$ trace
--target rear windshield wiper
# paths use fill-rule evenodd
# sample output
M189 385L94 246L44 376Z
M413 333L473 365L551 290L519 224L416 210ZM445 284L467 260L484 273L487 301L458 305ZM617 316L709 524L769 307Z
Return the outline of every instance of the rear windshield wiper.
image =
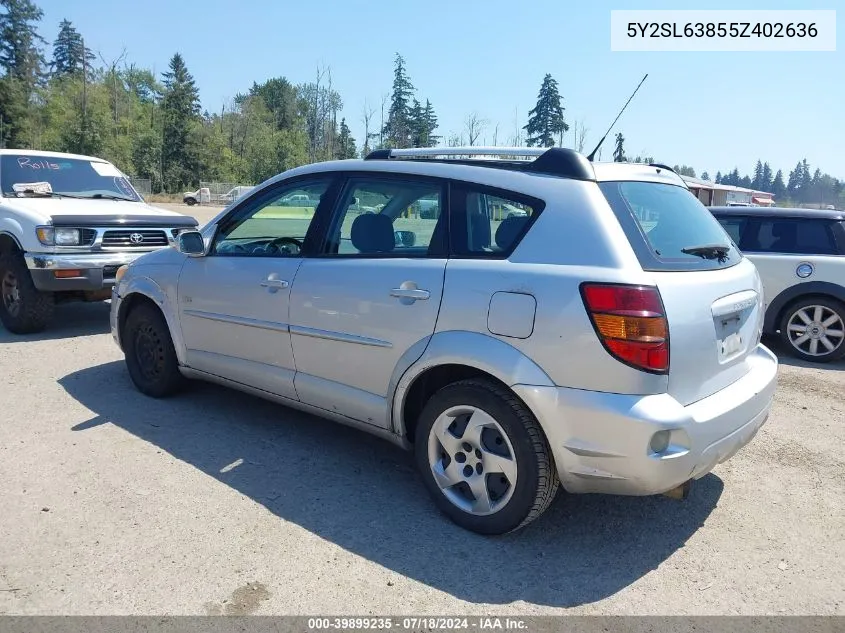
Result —
M732 246L724 244L707 244L682 248L682 253L699 256L705 259L725 259Z

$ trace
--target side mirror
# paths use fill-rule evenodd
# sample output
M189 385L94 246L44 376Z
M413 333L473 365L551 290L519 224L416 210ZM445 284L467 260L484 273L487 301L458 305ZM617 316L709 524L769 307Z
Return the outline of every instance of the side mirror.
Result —
M177 237L177 247L180 252L192 257L202 257L205 253L205 243L202 234L196 230L180 232Z
M398 230L394 232L395 236L395 245L400 246L411 247L415 245L416 241L416 232L411 231Z

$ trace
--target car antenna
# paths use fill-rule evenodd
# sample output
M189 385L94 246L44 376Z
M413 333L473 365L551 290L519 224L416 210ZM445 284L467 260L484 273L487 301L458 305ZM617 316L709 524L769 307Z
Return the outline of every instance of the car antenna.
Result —
M613 122L592 152L587 157L588 160L592 162L596 153L602 145L608 135L611 131L613 127L638 91L640 87L644 82L648 75L647 72L616 117Z

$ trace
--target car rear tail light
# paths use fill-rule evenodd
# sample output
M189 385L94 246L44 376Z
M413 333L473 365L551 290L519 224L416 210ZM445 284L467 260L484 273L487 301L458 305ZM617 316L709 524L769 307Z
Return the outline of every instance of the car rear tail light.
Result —
M668 325L660 294L656 287L615 284L583 283L581 287L582 298L597 335L609 353L621 361L636 368L654 373L667 373L669 365L669 350Z

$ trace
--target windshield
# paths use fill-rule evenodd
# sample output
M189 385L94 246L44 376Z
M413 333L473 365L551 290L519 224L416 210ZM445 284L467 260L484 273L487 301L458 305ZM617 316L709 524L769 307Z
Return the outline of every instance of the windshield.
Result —
M123 174L110 163L60 157L51 157L32 155L11 155L0 156L0 188L4 196L13 197L55 196L66 194L70 197L100 198L117 198L135 201L141 201L140 197Z
M679 186L660 183L636 181L603 182L600 187L627 234L646 270L677 270L722 268L736 264L741 258L739 251L723 228L703 204L687 189Z

